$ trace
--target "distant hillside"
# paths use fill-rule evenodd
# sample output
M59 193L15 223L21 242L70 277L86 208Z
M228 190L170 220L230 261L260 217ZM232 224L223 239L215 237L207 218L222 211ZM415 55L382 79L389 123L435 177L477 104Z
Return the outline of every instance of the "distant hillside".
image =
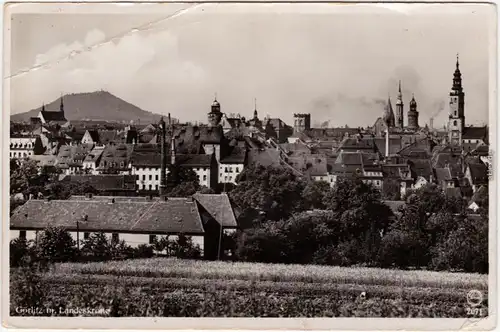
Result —
M132 119L136 124L139 119L141 123L149 123L158 121L161 116L141 109L117 97L106 91L97 91L95 92L70 94L63 96L65 115L68 120L92 120L124 122L130 122ZM29 121L30 117L34 117L38 116L41 107L26 112L15 114L11 116L11 121ZM59 110L60 99L57 99L44 106L47 111L55 111Z

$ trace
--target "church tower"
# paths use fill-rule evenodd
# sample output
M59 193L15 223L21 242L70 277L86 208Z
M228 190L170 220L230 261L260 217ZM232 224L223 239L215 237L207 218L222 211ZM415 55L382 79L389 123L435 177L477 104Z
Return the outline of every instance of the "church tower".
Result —
M417 110L417 104L413 95L411 100L410 103L410 108L408 112L408 128L413 129L418 129L419 127L418 120L419 114Z
M404 116L403 114L404 110L404 106L402 98L401 85L401 81L399 81L399 86L398 95L396 103L396 119L395 123L397 128L401 128L401 130L404 126Z
M215 98L211 106L211 110L208 114L208 120L209 126L215 127L219 125L221 121L222 117L221 108L220 109L220 105L215 96Z
M465 125L464 102L464 93L463 91L461 73L459 67L459 59L457 55L456 69L454 73L453 84L450 94L449 109L448 132L449 138L449 142L454 145L462 145L462 136Z

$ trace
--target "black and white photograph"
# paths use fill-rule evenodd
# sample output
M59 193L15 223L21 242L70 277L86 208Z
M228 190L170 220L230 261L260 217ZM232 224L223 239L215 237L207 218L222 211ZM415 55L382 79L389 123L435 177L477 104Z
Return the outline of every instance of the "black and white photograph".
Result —
M206 318L331 318L329 329L341 318L455 318L461 324L496 324L496 184L495 180L497 10L494 4L450 3L175 3L171 4L58 3L13 3L4 5L3 204L4 249L5 313L19 323L28 318ZM399 328L385 320L388 329Z

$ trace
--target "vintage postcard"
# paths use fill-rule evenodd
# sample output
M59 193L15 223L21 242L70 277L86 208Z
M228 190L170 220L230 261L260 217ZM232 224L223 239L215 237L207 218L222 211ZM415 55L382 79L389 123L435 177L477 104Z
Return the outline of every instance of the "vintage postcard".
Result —
M452 3L115 3L8 3L4 5L3 130L3 325L16 328L225 329L487 330L497 326L497 225L495 161L497 133L497 11L494 4Z

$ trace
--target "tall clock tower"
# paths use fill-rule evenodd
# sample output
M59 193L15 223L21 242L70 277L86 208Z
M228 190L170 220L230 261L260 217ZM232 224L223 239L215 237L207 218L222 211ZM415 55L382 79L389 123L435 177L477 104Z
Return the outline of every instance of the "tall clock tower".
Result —
M464 93L463 91L461 73L459 67L459 60L457 55L456 69L454 73L453 84L450 94L449 109L448 132L449 138L449 142L453 145L462 145L462 136L465 125L464 104Z

